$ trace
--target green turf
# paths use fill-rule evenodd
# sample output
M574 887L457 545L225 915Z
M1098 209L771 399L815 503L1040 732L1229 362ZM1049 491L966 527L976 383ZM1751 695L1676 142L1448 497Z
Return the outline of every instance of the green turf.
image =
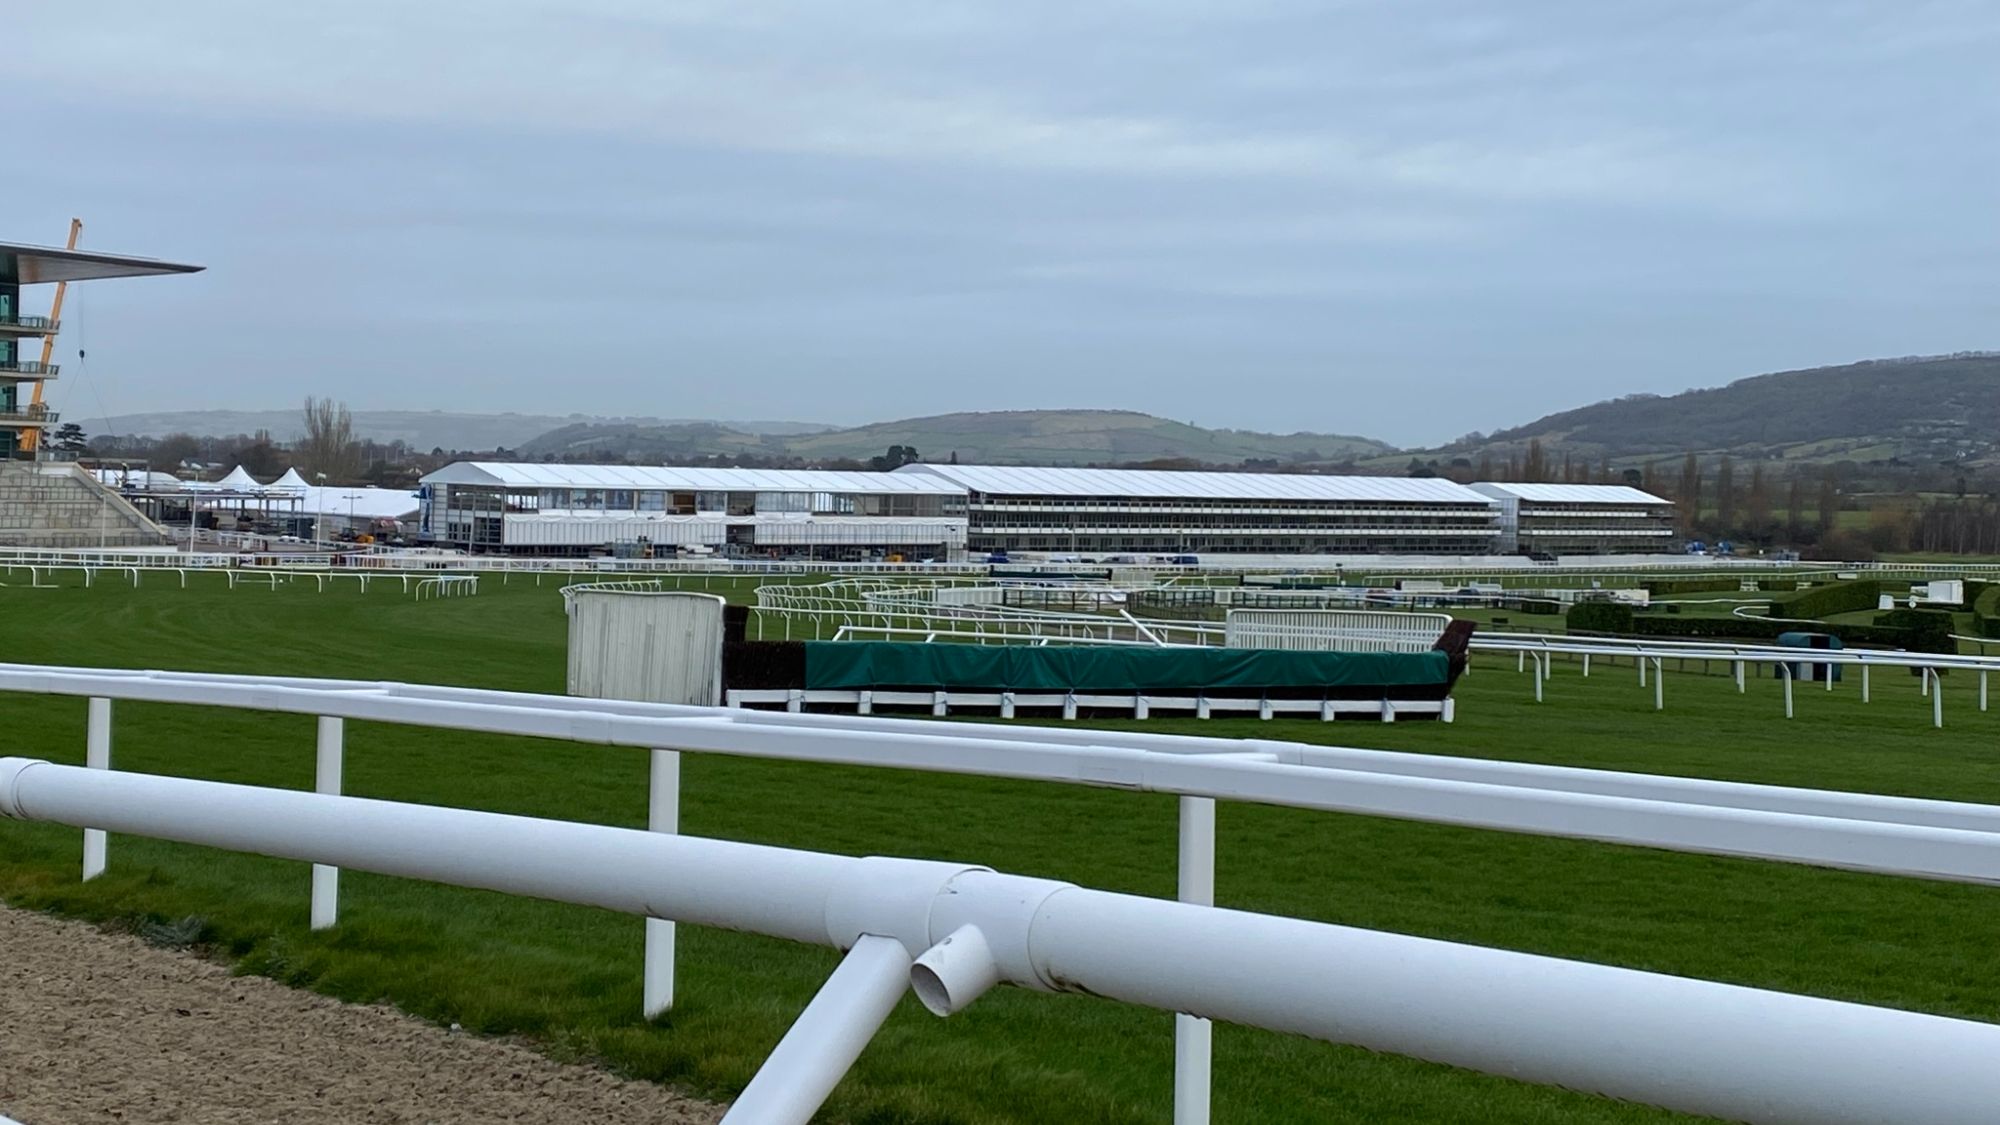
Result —
M1986 951L2000 923L2000 895L1989 889L1227 803L1220 809L1218 900L1225 905L1990 1020L2000 1018L2000 969ZM832 966L832 952L684 926L678 1008L657 1026L639 1021L640 922L603 912L353 873L342 878L343 924L324 935L307 932L305 865L113 836L107 877L78 884L79 832L53 826L0 823L0 896L111 922L201 916L218 951L252 970L352 1000L382 1000L481 1032L526 1034L561 1056L601 1058L621 1071L720 1096L740 1087ZM1851 682L1832 694L1801 686L1796 722L1784 722L1778 685L1759 679L1740 697L1727 677L1668 667L1664 715L1629 667L1558 668L1541 706L1511 660L1484 659L1461 686L1458 724L1154 720L1140 729L1273 737L2000 802L1999 717L1977 713L1965 677L1947 676L1947 730L1934 731L1914 681L1879 674L1867 707ZM485 583L478 597L416 604L395 590L227 589L211 574L184 592L156 574L137 590L106 576L95 589L25 590L21 574L0 590L0 634L9 660L421 680L546 691L562 688L563 617L554 585ZM1170 797L1027 783L698 756L686 759L683 828L690 833L840 851L959 859L1118 890L1167 896L1174 886L1174 806ZM1092 999L998 991L944 1022L906 1001L836 1094L826 1119L845 1122L1165 1121L1170 1103L1171 1018ZM1660 1111L1277 1035L1221 1026L1216 1034L1217 1121L1639 1122L1681 1119ZM645 757L633 751L352 723L346 789L357 794L637 826L644 822ZM117 705L115 760L127 769L299 787L311 784L311 719L160 705ZM0 696L5 752L81 760L83 702Z

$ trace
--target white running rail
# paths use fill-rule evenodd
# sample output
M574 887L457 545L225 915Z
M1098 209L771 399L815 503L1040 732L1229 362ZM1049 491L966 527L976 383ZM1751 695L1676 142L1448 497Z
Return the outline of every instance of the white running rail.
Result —
M1901 1122L1980 1121L2000 1092L2000 1069L1989 1066L2000 1028L1187 905L1136 904L1084 922L1045 906L1082 900L1035 897L1033 914L985 919L932 909L925 925L919 905L961 899L1021 906L1034 880L988 883L982 870L845 859L522 818L339 798L343 722L349 718L657 750L659 748L1048 781L1181 795L1181 896L1186 904L1209 902L1213 895L1213 802L1218 798L2000 886L2000 807L1256 740L753 712L379 682L0 665L0 690L88 698L87 768L11 764L8 814L86 827L86 879L105 871L107 829L296 857L313 862L315 927L336 922L335 881L341 865L646 912L633 904L656 903L658 916L860 948L858 934L893 937L940 981L918 979L932 1007L955 1008L951 955L931 948L966 924L978 925L1003 979L1026 987L1084 986L1103 995L1749 1121L1878 1121L1884 1101L1899 1097ZM319 715L317 797L112 772L112 702L116 698ZM892 974L867 953L804 1028L859 1050L869 1019L837 1013L881 1005ZM1206 1121L1207 1033L1199 1021L1180 1020L1177 1121ZM896 897L901 920L885 930L854 923L845 895ZM800 1042L772 1059L806 1058L810 1073L838 1077L845 1049ZM522 833L569 841L553 850L463 844L482 833ZM1045 963L1045 932L1096 945ZM678 784L651 783L654 821L679 805ZM776 865L769 885L743 879L737 860ZM1842 1046L1818 1038L1830 1028L1869 1033ZM794 1081L789 1060L765 1088ZM553 857L578 847L582 869ZM1037 948L1027 950L1023 925L1034 925Z
M959 863L850 857L514 816L107 771L0 758L0 815L69 824L577 903L651 917L724 927L850 951L730 1111L728 1122L806 1123L907 987L938 1016L956 1013L998 982L1038 991L1070 991L1368 1047L1695 1112L1751 1121L1981 1122L2000 1090L1998 1026L1291 919L1100 892Z

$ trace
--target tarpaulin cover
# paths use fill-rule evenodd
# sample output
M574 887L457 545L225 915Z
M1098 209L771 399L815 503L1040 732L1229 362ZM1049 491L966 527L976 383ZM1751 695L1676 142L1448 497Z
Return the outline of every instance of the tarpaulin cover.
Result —
M1427 685L1445 684L1449 677L1449 656L1441 650L1417 653L1351 653L1193 647L1038 646L868 642L810 642L806 644L806 689L850 690L896 687L1030 691L1100 691L1104 692Z

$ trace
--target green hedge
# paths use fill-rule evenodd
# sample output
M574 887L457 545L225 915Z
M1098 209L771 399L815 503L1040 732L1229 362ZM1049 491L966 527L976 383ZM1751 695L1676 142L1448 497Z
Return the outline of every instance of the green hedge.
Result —
M1969 583L1968 593L1977 628L1981 635L1988 637L2000 637L2000 583L1980 583L1979 593L1974 596Z
M1708 577L1702 578L1668 579L1648 579L1639 584L1646 590L1654 597L1713 592L1736 592L1741 590L1741 579L1734 577Z
M1719 639L1768 642L1787 632L1804 631L1829 633L1840 638L1844 644L1853 647L1895 648L1929 652L1955 652L1957 647L1946 632L1880 625L1859 625L1824 623L1808 628L1797 623L1733 617L1673 617L1640 615L1634 618L1634 635L1702 639Z
M1874 622L1877 627L1903 629L1922 639L1908 646L1926 651L1955 651L1955 643L1950 636L1954 630L1953 614L1943 611L1903 608L1876 615Z
M1770 617L1807 618L1823 618L1835 614L1877 609L1882 583L1871 579L1840 581L1812 588L1773 600L1770 611Z
M1565 618L1566 631L1573 633L1583 632L1620 634L1632 632L1635 617L1634 610L1628 605L1603 601L1577 602L1568 611Z

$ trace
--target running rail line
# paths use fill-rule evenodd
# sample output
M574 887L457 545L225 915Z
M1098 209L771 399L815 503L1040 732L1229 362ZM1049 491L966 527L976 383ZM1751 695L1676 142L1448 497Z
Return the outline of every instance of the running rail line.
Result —
M95 770L0 757L0 815L111 830L734 929L847 951L845 957L724 1118L735 1125L804 1125L844 1074L907 988L935 1015L955 1014L999 982L1039 992L1072 992L1379 1050L1691 1112L1750 1122L1957 1125L1988 1121L2000 1095L2000 1026L1288 918L1106 892L969 865L882 857L861 858L473 811Z
M385 682L0 664L0 690L87 698L86 762L96 776L111 776L114 699L226 707L318 716L315 789L323 797L340 794L346 719L646 749L650 753L649 823L655 836L674 832L679 810L679 753L685 751L930 771L1173 793L1180 797L1180 899L1193 905L1213 901L1215 800L1233 800L1730 856L1742 856L1948 881L2000 884L2000 807L1259 740L718 709ZM1176 1122L1207 1121L1207 1025L1196 1006L1177 1020ZM646 960L646 1015L656 1015L672 1004L671 931L661 944L649 933ZM310 916L315 929L336 924L339 858L314 858ZM120 824L87 817L66 822L85 827L84 878L106 870L106 829Z

